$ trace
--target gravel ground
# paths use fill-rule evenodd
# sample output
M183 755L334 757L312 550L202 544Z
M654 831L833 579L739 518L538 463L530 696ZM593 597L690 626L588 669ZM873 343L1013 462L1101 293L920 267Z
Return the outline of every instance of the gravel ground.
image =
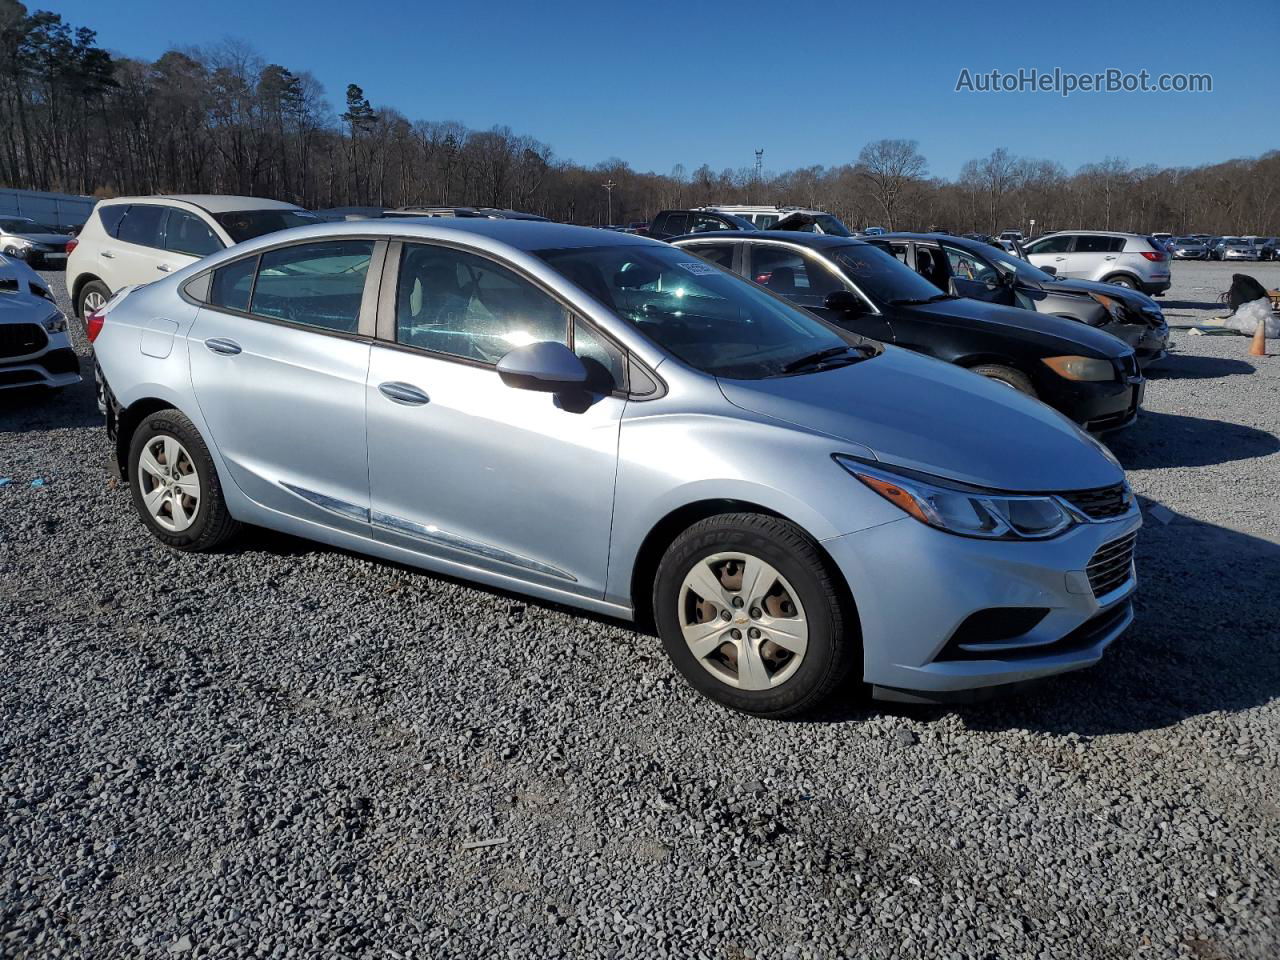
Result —
M1276 958L1280 948L1280 660L1276 650L1280 561L1280 358L1250 358L1245 338L1176 335L1176 354L1149 386L1146 418L1113 442L1149 512L1139 552L1138 622L1097 667L1001 702L953 710L889 710L850 699L818 723L775 723L738 716L697 697L673 675L655 639L598 619L261 532L224 555L190 556L166 550L148 536L105 471L106 445L88 384L57 397L0 398L0 563L0 957L335 957L1010 958ZM1207 318L1234 267L1179 263L1166 305L1174 324ZM1247 266L1270 287L1280 283L1280 265Z

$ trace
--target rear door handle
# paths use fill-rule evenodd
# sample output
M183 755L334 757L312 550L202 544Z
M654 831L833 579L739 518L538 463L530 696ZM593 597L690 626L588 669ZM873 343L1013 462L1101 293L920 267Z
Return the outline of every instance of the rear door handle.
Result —
M101 251L101 257L108 259L113 259L115 255L114 253L108 250Z
M165 264L160 264L156 266L158 270L166 273L172 271L172 266Z
M241 353L241 348L239 344L232 340L223 338L212 338L204 341L206 347L211 351L218 354L231 356Z
M1104 257L1104 260L1108 261L1112 261L1116 259L1116 257L1112 255L1111 255Z
M386 382L379 385L378 389L387 398L397 403L414 406L423 405L429 402L429 398L427 394L413 385L401 382Z

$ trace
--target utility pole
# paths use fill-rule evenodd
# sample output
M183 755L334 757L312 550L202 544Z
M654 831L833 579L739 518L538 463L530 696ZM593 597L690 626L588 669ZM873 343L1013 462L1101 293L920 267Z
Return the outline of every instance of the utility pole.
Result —
M763 148L755 150L755 179L757 183L760 182L762 175L762 160L764 152Z
M606 226L612 226L612 189L617 185L610 177L602 186L606 189L608 197L608 216Z

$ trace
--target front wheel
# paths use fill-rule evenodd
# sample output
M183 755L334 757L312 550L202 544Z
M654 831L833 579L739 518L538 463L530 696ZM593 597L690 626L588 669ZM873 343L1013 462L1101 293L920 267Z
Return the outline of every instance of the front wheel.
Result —
M189 419L176 410L166 409L150 415L139 425L132 438L129 459L129 483L134 504L145 525L157 539L176 549L195 552L213 550L227 541L238 531L239 524L230 514L223 498L215 467L207 447Z
M971 371L994 380L1028 395L1033 397L1037 396L1036 391L1030 379L1022 372L1011 367L998 364L982 364L971 368Z
M747 513L716 516L692 525L670 545L659 566L653 593L655 618L667 655L689 683L705 695L738 711L774 718L791 718L811 713L830 699L862 661L856 622L815 542L793 524L776 517Z

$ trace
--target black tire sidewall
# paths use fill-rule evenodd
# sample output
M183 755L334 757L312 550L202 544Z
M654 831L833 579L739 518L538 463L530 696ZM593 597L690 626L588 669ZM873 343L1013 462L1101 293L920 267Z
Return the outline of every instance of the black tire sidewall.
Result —
M655 621L667 655L687 681L706 696L737 710L758 715L783 715L805 709L829 684L829 676L838 661L837 638L842 618L822 584L820 574L766 532L746 523L735 523L706 528L693 528L675 541L660 564L654 588ZM719 680L698 663L685 642L679 622L679 596L683 580L694 564L715 553L736 552L751 554L771 564L796 590L810 628L805 657L796 673L778 687L760 691L739 690Z
M972 368L972 371L1010 387L1025 395L1036 397L1036 392L1028 377L1016 369L997 364L985 364Z
M150 415L136 429L131 440L128 463L130 492L135 508L149 531L158 539L172 547L185 548L192 547L201 541L217 508L222 508L220 487L208 448L194 427L186 417L171 409ZM141 487L141 471L137 463L144 446L159 436L171 436L182 444L189 454L201 485L201 495L195 520L185 531L175 532L161 527L151 516L144 502Z

